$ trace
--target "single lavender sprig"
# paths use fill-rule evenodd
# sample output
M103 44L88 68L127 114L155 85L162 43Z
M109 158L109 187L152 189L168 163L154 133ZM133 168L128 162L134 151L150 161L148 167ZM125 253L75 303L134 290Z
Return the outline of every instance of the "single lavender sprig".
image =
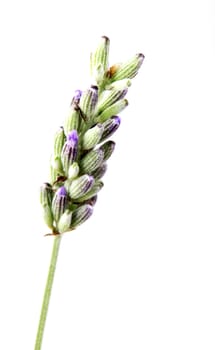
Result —
M52 232L47 235L55 236L53 250L42 307L35 346L35 350L40 350L43 336L57 259L62 235L66 232L72 231L85 222L92 215L99 191L103 188L102 178L107 171L107 161L112 155L115 148L115 142L109 139L119 128L121 121L118 115L128 105L128 101L125 97L131 84L131 80L136 76L144 58L144 54L137 54L124 63L109 66L109 50L110 42L107 37L103 36L97 48L90 56L90 70L93 84L85 90L75 90L71 103L69 113L62 127L57 132L54 139L54 143L50 166L50 181L41 185L40 198L45 222Z

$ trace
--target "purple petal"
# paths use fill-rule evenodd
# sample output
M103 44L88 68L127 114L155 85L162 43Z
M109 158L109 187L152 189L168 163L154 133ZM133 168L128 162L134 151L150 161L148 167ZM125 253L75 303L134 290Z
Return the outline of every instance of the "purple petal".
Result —
M56 194L59 196L66 196L67 194L66 188L63 186L58 189Z
M67 136L67 141L69 141L69 144L71 142L75 144L78 142L78 134L76 130L73 130L69 132Z
M121 120L119 116L114 116L110 118L112 119L116 122L114 123L117 124L119 126L121 122Z
M78 104L80 100L82 93L82 91L78 89L76 91L75 89L74 95L72 101L72 103L74 103Z

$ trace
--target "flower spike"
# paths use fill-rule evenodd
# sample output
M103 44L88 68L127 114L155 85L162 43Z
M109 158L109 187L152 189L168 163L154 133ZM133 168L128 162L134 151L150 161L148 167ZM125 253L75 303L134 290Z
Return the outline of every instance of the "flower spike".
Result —
M95 51L91 53L90 59L91 85L85 90L78 89L74 91L70 106L69 113L63 125L57 132L54 139L54 145L50 167L50 183L43 184L40 192L41 204L43 208L45 222L52 229L53 234L71 231L84 222L90 217L93 211L93 207L96 203L98 193L103 187L103 183L101 179L107 171L107 162L113 153L115 148L115 142L109 139L120 126L121 120L118 114L127 107L128 103L127 96L128 91L133 79L137 74L144 60L144 55L140 53L135 55L123 63L113 65L109 66L109 55L110 41L108 37L102 36L100 41Z

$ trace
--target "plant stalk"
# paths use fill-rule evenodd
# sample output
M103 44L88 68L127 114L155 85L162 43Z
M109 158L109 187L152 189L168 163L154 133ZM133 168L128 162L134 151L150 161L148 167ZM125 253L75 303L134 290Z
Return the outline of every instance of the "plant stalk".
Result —
M34 350L39 350L41 349L43 337L45 326L47 315L50 299L53 283L55 272L57 261L59 250L61 239L61 235L59 234L60 235L56 235L54 239L52 252L49 269L45 288L42 306L40 316L39 322L36 339L35 346Z

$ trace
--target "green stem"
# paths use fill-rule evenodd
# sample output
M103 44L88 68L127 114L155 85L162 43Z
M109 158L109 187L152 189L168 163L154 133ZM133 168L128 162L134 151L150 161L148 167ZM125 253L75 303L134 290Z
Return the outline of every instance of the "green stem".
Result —
M57 235L54 239L52 254L49 269L46 285L44 293L43 301L41 311L39 323L37 333L36 339L35 346L34 350L40 350L41 348L42 342L45 326L49 304L52 288L54 277L57 261L59 250L61 238L61 235Z

